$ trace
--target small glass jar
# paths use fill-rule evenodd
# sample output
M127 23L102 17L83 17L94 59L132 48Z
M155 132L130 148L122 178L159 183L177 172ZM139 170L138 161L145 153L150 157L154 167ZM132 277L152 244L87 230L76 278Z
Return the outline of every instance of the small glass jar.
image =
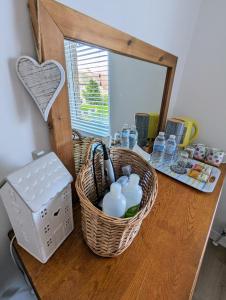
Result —
M177 161L177 165L181 166L181 167L185 168L188 162L189 155L188 152L187 152L183 150L178 152Z

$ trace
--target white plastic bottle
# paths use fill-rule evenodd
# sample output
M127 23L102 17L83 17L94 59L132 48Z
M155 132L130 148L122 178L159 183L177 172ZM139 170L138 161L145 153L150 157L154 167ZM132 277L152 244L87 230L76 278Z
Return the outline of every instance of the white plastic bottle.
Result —
M124 125L121 132L121 146L125 148L129 148L129 140L130 130L128 124L124 124Z
M174 135L170 135L168 140L166 141L166 145L163 159L164 163L171 164L173 162L177 147L176 138L176 136Z
M117 183L118 183L122 186L121 187L125 186L128 182L129 178L128 180L128 176L120 176L122 177L118 178Z
M121 190L121 186L119 183L115 182L111 184L110 188L110 192L105 195L103 199L103 212L110 216L117 217L122 217L125 215L126 209L126 199L124 195L122 194Z
M131 174L127 185L123 186L122 191L124 195L126 198L126 211L131 207L136 206L134 205L139 205L141 201L143 193L141 186L139 185L140 177L136 174Z
M158 163L162 161L165 149L165 133L163 132L159 132L159 134L155 139L153 147L153 151L151 157L152 162L154 163Z

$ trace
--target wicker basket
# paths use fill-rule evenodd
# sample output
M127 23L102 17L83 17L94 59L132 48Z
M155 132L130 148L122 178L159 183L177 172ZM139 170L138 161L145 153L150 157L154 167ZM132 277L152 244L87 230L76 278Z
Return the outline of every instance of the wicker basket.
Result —
M130 164L132 167L132 172L139 174L141 179L140 182L143 192L143 196L140 210L133 218L121 218L111 217L105 214L95 206L98 200L97 198L93 175L93 166L91 161L88 161L79 174L76 181L76 187L80 200L83 236L87 244L93 252L100 256L107 257L113 257L119 255L129 247L139 230L143 219L147 216L151 209L156 198L158 186L157 176L155 171L147 162L134 152L126 149L116 148L112 148L110 152L117 178L122 175L121 167ZM99 192L103 192L106 187L103 171L103 158L101 154L98 154L95 159L95 168Z
M90 152L89 150L92 144L101 140L93 137L84 137L77 131L73 129L72 133L73 147L73 153L75 168L75 172L76 176L80 172L81 168L88 159L89 157Z

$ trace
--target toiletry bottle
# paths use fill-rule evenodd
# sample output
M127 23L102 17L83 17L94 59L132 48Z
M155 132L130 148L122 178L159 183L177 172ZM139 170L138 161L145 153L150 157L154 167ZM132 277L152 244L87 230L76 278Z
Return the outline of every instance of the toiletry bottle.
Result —
M129 148L129 138L130 130L128 124L124 124L124 125L121 132L121 146L125 148Z
M140 204L142 197L143 194L141 186L139 184L140 179L139 175L135 174L131 174L129 178L129 180L128 184L125 185L122 190L123 193L126 198L126 211L130 208L132 207Z
M120 176L122 177L118 178L117 183L119 183L123 189L123 186L127 185L129 178L128 180L128 176Z
M175 154L177 149L176 136L174 135L170 135L168 140L166 141L166 145L163 159L164 163L169 164L171 164L173 162Z
M105 195L103 201L103 212L110 216L115 217L122 217L125 215L126 207L126 199L124 195L122 194L121 190L121 186L119 183L115 182L111 184L110 188L110 192Z
M131 126L131 127L129 135L129 148L132 149L133 149L133 148L137 143L138 137L138 133L135 125Z
M154 142L153 151L151 157L151 161L154 163L158 163L162 162L165 149L165 133L163 132L159 132L159 134L156 138Z

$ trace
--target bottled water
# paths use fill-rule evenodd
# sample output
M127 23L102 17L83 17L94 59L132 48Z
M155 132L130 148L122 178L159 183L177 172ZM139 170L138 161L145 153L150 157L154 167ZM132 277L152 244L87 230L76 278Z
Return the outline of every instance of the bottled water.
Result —
M121 146L125 148L129 148L129 140L130 130L128 124L124 124L124 125L121 132Z
M137 144L138 134L137 129L136 131L136 126L132 126L130 130L129 137L129 148L132 149L133 149L136 144Z
M175 135L170 135L169 139L166 141L166 145L164 155L164 163L171 164L173 162L177 147L176 139Z
M152 155L151 158L153 163L158 163L162 161L165 149L165 139L164 132L159 132L159 134L156 138L154 142Z

